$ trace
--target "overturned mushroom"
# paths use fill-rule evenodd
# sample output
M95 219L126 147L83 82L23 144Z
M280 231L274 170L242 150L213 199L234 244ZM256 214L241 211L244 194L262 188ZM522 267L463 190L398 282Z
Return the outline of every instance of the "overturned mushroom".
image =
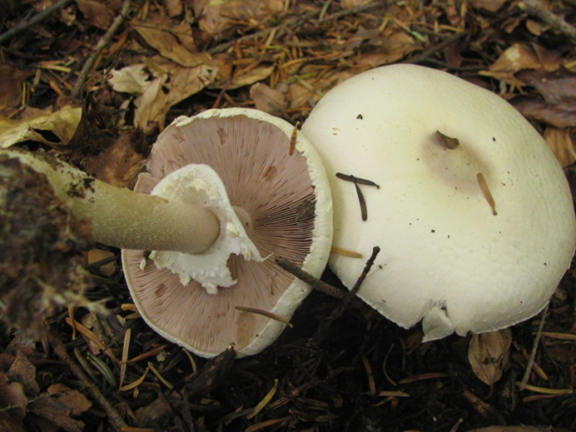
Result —
M287 123L258 111L245 109L209 110L195 117L180 117L159 136L147 164L147 172L139 177L135 191L149 193L171 200L193 203L205 202L217 215L219 199L212 199L206 187L207 179L193 172L199 168L209 166L220 179L241 227L226 223L222 225L220 237L225 235L228 240L241 236L242 226L262 257L277 255L288 258L312 274L320 276L328 258L332 232L332 208L330 192L322 163L309 143ZM270 259L262 262L248 261L250 253L239 253L230 257L227 263L231 271L229 287L225 288L222 283L198 283L198 271L204 276L217 272L208 254L186 254L178 252L154 252L148 257L147 251L123 249L123 263L127 281L140 313L150 326L165 337L202 356L214 356L233 343L239 355L255 354L270 344L282 331L295 309L309 292L309 287L281 270ZM291 153L291 140L295 136L295 151ZM276 314L283 320L273 319Z
M278 268L268 257L275 254L288 258L311 274L319 276L327 263L332 236L332 207L330 191L323 165L312 146L286 122L255 110L243 109L212 110L191 118L180 117L160 135L147 165L149 172L140 176L136 189L139 193L113 187L47 155L16 151L1 151L10 158L16 158L46 176L59 200L65 204L76 222L91 222L93 240L122 248L126 278L135 302L146 322L160 334L200 355L212 357L234 344L240 356L257 353L273 342L311 288Z
M488 332L506 327L533 316L545 306L571 261L576 243L576 226L571 194L561 168L542 138L516 110L496 95L446 73L413 65L395 65L374 69L349 79L326 94L312 111L301 130L319 151L326 167L333 193L335 246L363 253L375 245L382 246L382 252L357 295L397 324L407 328L422 320L426 340L438 339L455 332L459 334ZM333 253L329 264L346 286L351 287L362 268L364 261ZM366 222L359 217L357 194L335 175L340 172L369 179L382 187L362 189L369 216Z

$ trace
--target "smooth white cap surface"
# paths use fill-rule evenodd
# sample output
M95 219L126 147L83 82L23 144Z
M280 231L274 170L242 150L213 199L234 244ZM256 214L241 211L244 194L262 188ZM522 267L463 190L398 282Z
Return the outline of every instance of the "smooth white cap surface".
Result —
M408 329L422 320L426 340L438 339L454 332L459 334L488 332L509 326L534 315L544 307L570 263L576 243L576 226L571 194L562 169L542 138L515 109L495 94L446 73L414 65L393 65L370 70L343 82L325 95L311 113L302 130L318 151L324 162L332 188L334 208L334 246L369 255L373 245L383 249L357 295L391 320ZM332 253L329 265L346 286L351 287L362 271L365 261ZM353 184L335 177L338 172L371 180L381 188L359 185L366 202L368 221L361 220L359 201ZM451 150L444 145L438 132L459 140L459 146ZM479 184L478 174L483 176L495 203L494 210Z

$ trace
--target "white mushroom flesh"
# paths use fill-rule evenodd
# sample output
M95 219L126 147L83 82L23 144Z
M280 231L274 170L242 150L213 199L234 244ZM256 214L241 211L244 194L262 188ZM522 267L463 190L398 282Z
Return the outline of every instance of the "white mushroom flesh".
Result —
M245 260L260 262L264 259L248 236L244 228L228 198L225 187L217 173L210 166L203 164L190 164L175 171L166 176L156 185L151 194L171 201L176 201L197 205L210 210L218 219L221 225L220 234L217 240L207 251L197 254L190 254L173 251L152 251L150 256L158 269L168 269L179 276L182 285L187 286L191 280L195 280L203 286L209 294L218 294L218 287L230 287L238 281L232 277L228 264L230 255L236 255L243 256Z

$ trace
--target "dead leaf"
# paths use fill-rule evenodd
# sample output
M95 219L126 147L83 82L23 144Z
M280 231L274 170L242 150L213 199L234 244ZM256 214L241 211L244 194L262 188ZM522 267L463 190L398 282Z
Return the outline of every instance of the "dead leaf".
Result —
M176 104L201 90L214 81L217 70L212 64L205 64L192 68L182 66L156 56L149 61L155 65L154 77L140 96L134 102L137 108L134 119L134 125L145 131L157 124L162 128L164 124L165 117L169 109Z
M145 70L146 66L143 64L135 64L123 68L119 70L111 70L111 76L108 80L114 90L118 92L137 94L141 94L147 86L147 81L150 74Z
M549 104L536 96L517 96L508 101L526 117L532 119L544 122L552 126L560 128L567 128L576 126L576 110L572 109L568 109L559 105Z
M128 187L134 180L140 171L144 164L144 155L137 150L137 145L142 142L143 137L139 136L138 132L130 133L122 131L112 144L112 145L87 161L84 167L87 172L99 179L118 187Z
M13 418L8 411L0 411L0 432L27 432L23 427L22 423Z
M107 30L110 26L115 18L117 12L121 5L121 0L75 0L78 7L88 22L94 26L104 30Z
M181 0L164 0L164 5L168 14L169 17L175 17L179 15L183 12L183 8Z
M13 382L17 382L23 385L25 393L29 396L36 396L40 391L39 385L36 381L36 369L27 357L18 350L15 360L6 374L7 377Z
M268 78L272 73L275 67L273 66L258 65L260 66L246 68L238 71L234 73L231 81L227 87L230 90L250 85Z
M287 107L287 102L285 94L281 91L270 88L267 84L257 83L250 87L250 97L254 100L256 109L263 111L272 115L278 116L282 114Z
M373 0L341 0L341 4L344 9L350 9L361 6L365 5L371 2Z
M157 50L160 55L177 63L180 65L188 67L194 67L212 62L209 54L205 52L193 52L190 48L194 48L193 39L190 26L174 26L171 21L166 18L156 18L151 20L133 23L133 27L149 46ZM181 43L181 39L185 39L185 44Z
M515 73L523 69L541 67L536 55L532 49L522 44L514 44L504 51L494 63L490 66L488 71L481 71L480 75L489 76L495 79L502 80L511 85L519 86L523 83L514 76Z
M30 412L43 418L49 421L58 427L63 429L68 432L83 432L85 425L82 421L71 419L72 409L66 405L66 400L62 400L57 396L55 397L39 397L29 403L28 408Z
M472 7L478 9L483 9L492 12L496 12L509 0L470 0L469 2Z
M68 408L69 408L72 415L77 416L87 411L92 405L92 404L83 394L76 390L69 388L63 384L59 383L48 386L47 393L56 398Z
M562 70L552 73L544 69L540 69L529 71L522 71L517 77L526 84L535 87L548 103L553 104L562 104L569 105L572 109L576 110L576 74L566 70Z
M16 420L22 421L26 414L26 405L28 402L28 398L25 393L23 385L18 382L12 382L10 383L6 383L0 384L0 408L10 407L9 412ZM4 377L6 377L3 373Z
M506 83L517 86L522 86L523 80L518 78L515 74L526 69L543 69L549 71L555 71L561 67L562 58L559 52L552 51L538 44L527 45L518 43L512 45L503 52L496 61L489 67L489 71L481 71L482 75L505 81Z
M527 70L517 73L517 78L527 85L533 86L540 94L544 100L536 96L517 96L509 101L527 117L543 121L551 125L561 128L571 127L576 126L576 74L564 69L560 69L554 72L550 72L543 69L536 70Z
M26 141L35 141L50 145L62 144L66 145L70 142L82 118L82 108L69 106L66 106L55 112L42 113L34 116L17 120L13 120L0 116L0 148L7 148L15 144Z
M25 80L26 74L16 67L10 64L0 64L0 111L1 111L7 108L11 108L19 106L22 101L22 87Z
M210 38L221 36L238 22L245 21L257 22L260 19L265 19L271 14L278 13L284 10L284 4L276 0L253 0L249 1L243 0L193 0L192 5L195 15L199 17L198 24L201 30L206 33L205 37Z
M504 368L508 365L509 353L512 341L512 333L510 329L505 329L499 331L473 335L468 350L468 358L471 364L474 374L487 385L491 386L501 378Z
M572 164L576 161L576 152L575 143L572 135L574 131L567 128L562 129L548 126L544 132L543 136L548 145L552 150L562 167L566 167Z

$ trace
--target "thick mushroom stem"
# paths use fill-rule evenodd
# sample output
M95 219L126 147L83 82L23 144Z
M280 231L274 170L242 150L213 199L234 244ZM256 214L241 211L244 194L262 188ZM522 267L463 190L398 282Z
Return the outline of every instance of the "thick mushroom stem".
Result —
M17 151L2 151L7 155L18 159L35 170L45 175L54 189L56 195L68 206L75 221L89 220L91 224L91 233L94 240L115 247L130 249L169 251L177 251L189 253L202 253L214 244L220 233L220 223L216 216L209 210L200 206L174 201L169 202L159 197L135 193L127 189L118 188L98 180L75 168L55 159Z

